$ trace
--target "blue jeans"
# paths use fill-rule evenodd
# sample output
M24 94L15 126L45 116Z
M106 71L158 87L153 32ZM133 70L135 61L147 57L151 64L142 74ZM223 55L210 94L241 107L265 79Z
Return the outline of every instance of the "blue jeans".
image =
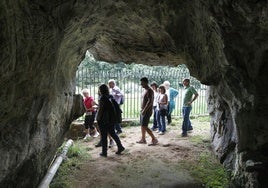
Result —
M165 115L160 115L159 110L157 114L158 129L158 130L162 132L166 132L166 128Z
M153 109L153 124L152 129L154 129L158 128L157 117L158 112L156 108L156 106L154 106Z
M183 119L182 130L182 134L187 135L187 130L191 130L193 129L191 123L189 116L190 116L190 113L192 109L191 105L190 107L183 107L182 109Z

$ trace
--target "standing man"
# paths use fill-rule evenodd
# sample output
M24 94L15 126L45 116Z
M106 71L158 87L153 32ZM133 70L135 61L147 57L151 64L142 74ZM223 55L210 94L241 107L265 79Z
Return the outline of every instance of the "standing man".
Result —
M119 105L121 105L121 101L123 97L123 94L118 86L116 86L116 83L114 79L110 79L108 82L109 87L111 91L110 94L111 92L111 94ZM118 123L115 124L116 134L118 134L122 133L122 129L120 124Z
M168 124L170 124L172 122L171 115L173 111L175 108L175 99L177 96L179 92L179 91L171 87L170 86L170 82L168 81L164 81L163 85L164 85L166 89L166 93L168 97L168 111L167 116Z
M189 116L192 109L192 105L193 101L195 101L198 96L198 94L194 87L192 86L190 86L190 79L186 78L183 81L183 85L185 90L184 91L183 103L182 112L183 116L182 133L182 137L186 137L187 135L187 131L193 130L193 128L191 124ZM193 96L194 94L194 98Z
M144 144L148 143L146 141L145 135L146 137L146 132L151 136L152 140L150 144L148 145L156 145L158 142L157 138L154 135L150 128L148 128L149 121L151 116L153 112L153 105L154 97L154 93L152 89L148 84L149 82L147 77L144 77L140 79L141 83L141 85L144 89L144 91L142 95L142 102L140 118L141 130L142 135L141 139L136 143Z

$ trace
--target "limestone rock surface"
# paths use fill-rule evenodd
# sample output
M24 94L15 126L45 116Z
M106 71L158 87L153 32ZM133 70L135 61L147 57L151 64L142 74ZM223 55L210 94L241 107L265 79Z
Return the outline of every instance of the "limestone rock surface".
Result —
M169 65L173 66L184 63L190 70L191 74L197 78L203 83L209 85L208 98L209 112L211 116L211 129L212 143L215 153L224 165L233 172L232 187L262 187L267 183L268 133L267 119L268 115L267 80L268 62L268 0L246 0L242 1L222 0L217 1L209 0L190 1L180 0L149 0L145 1L139 0L134 1L116 0L98 0L86 1L82 0L28 1L19 1L1 0L0 5L0 61L1 65L0 74L0 121L0 187L36 187L41 180L58 146L62 145L64 133L68 130L71 121L83 114L82 97L74 95L75 87L75 75L77 67L83 58L87 49L98 59L114 63L121 61L128 63L140 63L150 65ZM261 162L262 166L257 168L247 168L248 161Z

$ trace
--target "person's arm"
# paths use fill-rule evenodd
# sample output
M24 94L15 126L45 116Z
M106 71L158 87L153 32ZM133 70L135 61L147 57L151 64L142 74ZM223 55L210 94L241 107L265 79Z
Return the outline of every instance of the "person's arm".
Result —
M197 98L199 96L197 92L195 95L194 93L194 97L190 102L190 103L194 102Z
M163 104L166 105L168 104L168 99L167 94L165 94L163 100L164 98Z
M177 95L179 94L179 91L175 89L174 90L174 98L178 96Z
M117 96L122 96L123 95L120 89L118 87L114 89L111 90L115 93L113 94Z
M191 88L194 95L194 96L190 102L189 100L189 105L190 105L196 100L199 95L196 90L192 87L193 88Z
M89 111L93 111L97 108L94 106L97 106L97 104L93 99L91 102L91 108L86 109Z
M100 100L99 105L97 116L96 120L97 118L97 121L100 121L103 116L104 110L104 101L102 100Z

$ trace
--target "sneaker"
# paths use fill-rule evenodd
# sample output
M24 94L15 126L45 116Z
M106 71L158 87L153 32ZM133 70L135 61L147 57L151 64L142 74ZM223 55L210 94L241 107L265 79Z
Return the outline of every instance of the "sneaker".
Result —
M85 134L87 135L83 138L85 140L91 137L90 136L89 134Z
M120 155L122 151L126 150L124 149L126 148L122 147L121 148L120 147L116 153L118 155Z
M161 131L157 134L161 135L164 135L164 132Z
M189 128L188 127L187 132L191 133L193 130L192 126L191 128Z
M98 134L97 130L93 136L95 138L99 136L99 132Z
M183 137L187 137L189 135L182 133L181 136Z
M110 140L109 147L110 148L114 146L115 145L113 140Z

